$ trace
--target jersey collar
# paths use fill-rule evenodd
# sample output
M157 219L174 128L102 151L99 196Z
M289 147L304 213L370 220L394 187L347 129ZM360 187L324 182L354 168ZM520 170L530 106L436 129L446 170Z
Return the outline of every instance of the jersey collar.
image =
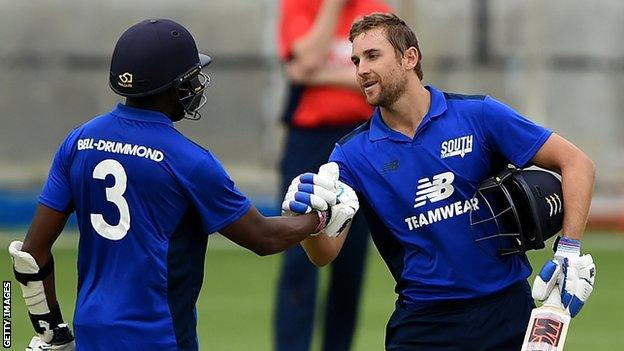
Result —
M371 124L369 136L369 141L375 141L385 139L387 138L394 141L411 141L411 139L404 135L388 127L381 117L380 109L377 107L374 111L373 115L371 119ZM431 93L431 102L429 110L419 125L417 132L434 119L436 119L444 114L447 109L447 104L445 96L443 92L432 86L426 86L425 88Z
M119 102L116 107L111 113L122 118L144 122L161 123L169 125L173 125L173 123L168 116L160 112L152 110L143 109L132 107L127 106Z

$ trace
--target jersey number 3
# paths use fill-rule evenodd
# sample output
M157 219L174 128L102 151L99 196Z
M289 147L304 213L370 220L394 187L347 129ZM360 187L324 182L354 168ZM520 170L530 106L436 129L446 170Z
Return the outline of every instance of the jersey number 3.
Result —
M90 214L91 223L96 232L105 238L112 240L120 240L125 236L130 228L130 214L128 204L123 195L126 191L127 179L126 173L123 167L118 161L111 159L106 159L97 164L93 171L93 178L103 180L109 175L114 176L114 184L111 188L106 187L106 200L116 205L120 214L120 219L118 224L114 225L107 223L102 214Z

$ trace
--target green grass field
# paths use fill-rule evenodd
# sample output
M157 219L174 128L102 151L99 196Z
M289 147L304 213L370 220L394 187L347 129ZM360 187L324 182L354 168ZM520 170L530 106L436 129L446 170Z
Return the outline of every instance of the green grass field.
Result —
M206 260L205 280L198 304L198 330L202 350L272 350L272 308L280 256L258 257L220 238L211 239ZM566 351L580 350L605 351L624 350L624 280L623 275L624 235L587 233L585 238L583 251L592 253L597 266L597 282L593 295L582 313L572 321L566 344ZM395 296L393 292L394 283L374 248L368 261L363 298L353 350L382 350L385 324L393 309ZM55 247L57 292L66 320L70 321L72 316L76 284L76 249L75 236L65 234ZM33 333L17 283L13 279L10 261L6 248L10 239L8 235L1 235L0 274L3 280L12 280L12 350L23 350ZM530 253L532 264L538 267L552 254L547 250ZM314 350L319 349L317 334ZM328 273L324 269L323 278Z

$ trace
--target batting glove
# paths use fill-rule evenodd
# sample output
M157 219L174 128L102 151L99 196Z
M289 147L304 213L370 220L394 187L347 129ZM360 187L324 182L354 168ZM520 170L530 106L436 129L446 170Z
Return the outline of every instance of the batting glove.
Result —
M359 208L359 202L356 194L352 188L340 181L337 181L337 203L330 207L330 216L327 225L323 231L327 236L334 237L340 235L342 232L352 220Z
M67 324L59 324L53 331L53 337L49 342L45 342L40 336L34 336L31 340L25 351L75 351L75 342L70 330Z
M295 178L292 182L282 204L282 215L296 215L309 213L314 210L319 212L320 224L315 235L322 230L329 236L338 236L349 223L359 208L359 204L355 192L347 185L339 181L339 167L336 163L332 162L320 166L318 174L306 173Z
M553 289L556 285L561 275L562 270L561 265L559 261L552 259L554 260L547 261L542 267L539 273L535 278L532 290L532 297L537 300L541 301L545 301L548 297Z
M554 259L545 263L535 280L533 287L532 294L534 298L542 301L546 299L556 284L558 284L561 291L561 297L562 307L573 317L578 314L592 292L595 279L596 268L592 256L588 254L580 256L580 241L563 237L557 243L557 248Z
M592 256L588 254L574 259L565 258L562 267L563 276L560 278L562 306L570 313L571 317L576 316L580 311L589 297L593 290L593 286L595 281L596 269Z
M305 173L294 178L289 187L282 203L282 215L294 215L307 214L314 210L319 211L327 211L331 205L336 204L336 191L337 193L336 183L337 179L329 178L323 174Z
M341 234L353 218L359 207L359 202L355 193L352 188L339 180L339 168L338 164L334 162L330 162L319 167L319 176L325 179L333 180L335 184L334 191L336 200L334 204L329 206L327 224L323 230L324 233L330 237L335 237Z
M16 279L19 281L25 303L28 309L30 319L37 335L31 340L31 344L36 345L47 345L49 350L73 350L73 348L67 348L74 344L74 338L67 324L63 320L59 306L50 307L47 302L47 297L45 292L43 280L53 272L53 258L41 269L30 253L22 251L23 242L19 241L12 241L9 246L9 253L13 261L13 266Z

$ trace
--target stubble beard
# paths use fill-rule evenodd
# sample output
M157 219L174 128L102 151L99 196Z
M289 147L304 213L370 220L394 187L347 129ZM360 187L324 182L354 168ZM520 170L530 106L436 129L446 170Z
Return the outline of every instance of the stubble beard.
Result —
M407 88L407 77L402 75L392 81L386 86L380 82L380 93L376 97L372 97L372 99L368 99L368 103L373 106L380 107L389 108L403 95Z

